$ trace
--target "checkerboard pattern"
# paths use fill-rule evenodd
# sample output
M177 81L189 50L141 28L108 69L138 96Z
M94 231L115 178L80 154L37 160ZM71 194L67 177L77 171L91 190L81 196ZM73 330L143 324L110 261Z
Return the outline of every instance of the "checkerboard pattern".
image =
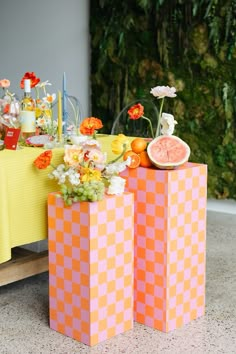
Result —
M49 288L50 328L91 346L127 330L133 328L133 259L134 205L132 192L114 196L106 196L104 200L92 203L86 202L76 203L69 207L65 207L61 198L57 198L55 193L50 193L48 199L49 256Z
M127 179L127 191L135 193L135 212L134 243L135 247L134 256L134 320L162 331L167 332L179 327L204 314L205 304L205 253L206 219L207 173L207 165L188 163L182 167L172 170L162 170L147 168L128 169L121 174Z

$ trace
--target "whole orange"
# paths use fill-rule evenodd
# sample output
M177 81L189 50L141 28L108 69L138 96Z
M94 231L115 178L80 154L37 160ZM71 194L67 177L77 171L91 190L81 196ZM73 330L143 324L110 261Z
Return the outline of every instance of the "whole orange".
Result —
M149 167L153 166L153 165L148 155L147 151L143 151L139 154L140 160L140 166L145 167Z
M133 151L138 154L141 153L141 152L146 150L147 146L147 141L145 139L141 138L135 138L131 143L131 147L132 151Z

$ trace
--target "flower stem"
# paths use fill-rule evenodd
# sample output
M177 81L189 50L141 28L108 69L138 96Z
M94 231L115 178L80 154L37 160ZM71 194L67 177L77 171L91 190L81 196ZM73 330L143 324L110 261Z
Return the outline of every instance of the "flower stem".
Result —
M164 98L163 96L161 103L160 109L159 112L158 121L155 137L156 137L160 135L160 124L162 112L163 107L164 103Z
M76 135L78 134L78 130L79 126L78 127L79 116L78 111L77 113L74 105L70 98L67 96L67 99L70 104L72 108L75 120L75 125L74 123L76 131Z
M154 134L151 120L148 118L144 116L141 117L146 120L147 120L149 124L152 137L153 138L154 138Z
M96 134L97 132L98 131L94 130L92 137L94 140L97 140Z
M123 144L123 150L121 154L117 157L108 163L109 164L115 163L116 162L123 156L126 151L127 147L128 144L124 143L126 144Z

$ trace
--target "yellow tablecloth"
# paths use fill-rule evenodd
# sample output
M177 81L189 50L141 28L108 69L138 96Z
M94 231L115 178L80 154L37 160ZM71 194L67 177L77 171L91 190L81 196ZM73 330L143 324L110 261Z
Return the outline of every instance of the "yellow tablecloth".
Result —
M48 193L59 190L57 182L49 179L47 174L51 171L49 166L46 170L39 170L33 166L34 159L44 150L40 148L26 147L16 151L6 150L0 151L0 264L11 258L11 248L22 245L42 240L47 238L47 197ZM118 156L111 153L111 142L115 136L101 135L97 137L102 146L102 150L108 152L108 161ZM64 150L62 149L53 149L53 157L52 162L55 166L63 161Z
M53 181L48 178L49 168L46 170L39 170L33 166L33 160L44 150L39 148L26 147L16 151L6 150L0 152L0 202L1 206L0 211L0 263L7 261L11 258L11 248L21 245L45 239L47 235L47 196L49 192L58 190L57 182ZM63 160L64 149L54 149L52 162L56 164Z

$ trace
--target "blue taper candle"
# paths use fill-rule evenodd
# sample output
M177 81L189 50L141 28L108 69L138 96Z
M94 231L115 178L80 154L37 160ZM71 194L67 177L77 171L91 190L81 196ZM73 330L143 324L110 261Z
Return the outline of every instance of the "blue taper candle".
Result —
M63 88L62 92L63 102L63 131L64 135L66 133L67 123L68 116L67 107L67 98L66 81L66 75L64 71L63 76Z

